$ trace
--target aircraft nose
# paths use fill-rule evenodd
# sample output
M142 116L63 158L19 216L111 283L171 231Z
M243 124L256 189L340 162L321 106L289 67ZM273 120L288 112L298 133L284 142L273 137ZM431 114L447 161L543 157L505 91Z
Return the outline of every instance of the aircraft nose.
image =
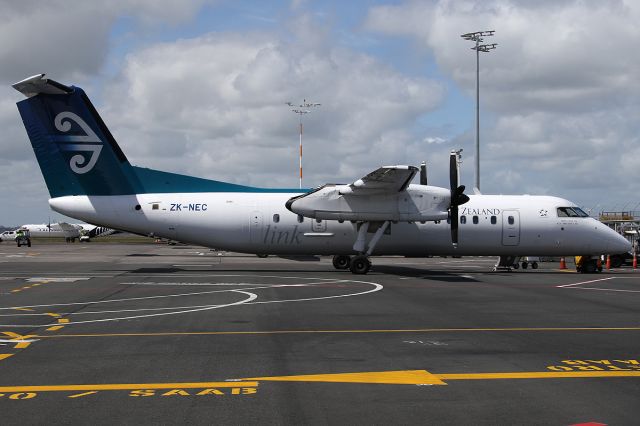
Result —
M632 249L631 243L625 238L621 235L614 232L616 231L611 231L612 235L609 238L608 249L608 253L611 254L623 253L631 251Z

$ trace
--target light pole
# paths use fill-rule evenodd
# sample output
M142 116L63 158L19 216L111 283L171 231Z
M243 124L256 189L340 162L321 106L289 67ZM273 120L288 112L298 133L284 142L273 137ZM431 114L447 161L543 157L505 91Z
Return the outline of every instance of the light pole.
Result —
M479 52L488 52L496 48L497 44L496 43L490 44L480 44L484 39L484 37L493 36L495 33L494 29L489 31L484 31L469 33L461 35L462 38L475 42L475 46L470 49L477 51L476 52L476 152L475 159L476 163L475 174L475 188L480 189L480 163L479 159L480 155L479 134Z
M302 139L303 131L302 116L311 112L311 110L305 108L312 108L317 107L321 105L320 103L314 103L308 102L304 98L302 103L296 106L291 102L287 102L286 104L291 107L295 107L291 111L299 115L299 188L302 189Z

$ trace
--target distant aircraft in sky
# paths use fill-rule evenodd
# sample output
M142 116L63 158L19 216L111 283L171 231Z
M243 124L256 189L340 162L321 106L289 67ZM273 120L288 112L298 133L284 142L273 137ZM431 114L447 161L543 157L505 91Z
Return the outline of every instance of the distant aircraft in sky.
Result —
M349 270L356 274L366 274L371 266L369 257L373 255L400 255L411 256L446 255L547 256L584 255L595 271L595 255L630 251L629 242L603 224L591 218L572 202L551 196L463 194L465 187L459 184L455 152L450 156L450 188L410 183L419 169L403 165L382 167L348 185L328 184L312 190L257 188L132 166L83 90L53 81L40 74L12 85L27 97L18 107L51 196L49 203L52 209L62 214L106 227L244 253L291 255L301 254L334 255L334 267Z

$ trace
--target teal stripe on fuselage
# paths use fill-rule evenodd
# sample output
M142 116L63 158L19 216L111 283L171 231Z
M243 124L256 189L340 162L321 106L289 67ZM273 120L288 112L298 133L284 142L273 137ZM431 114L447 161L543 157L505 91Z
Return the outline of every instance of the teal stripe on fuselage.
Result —
M141 187L140 193L193 193L216 192L267 193L297 193L308 192L310 189L266 188L259 188L206 179L173 173L166 172L134 166L132 166L133 171L137 177Z

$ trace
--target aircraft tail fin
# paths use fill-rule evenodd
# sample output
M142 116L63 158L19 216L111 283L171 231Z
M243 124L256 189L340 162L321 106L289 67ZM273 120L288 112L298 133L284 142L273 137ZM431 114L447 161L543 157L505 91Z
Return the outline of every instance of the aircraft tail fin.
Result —
M20 101L17 105L42 173L52 198L69 195L119 195L134 194L140 187L140 183L131 165L83 90L74 86L67 86L46 78L44 74L38 74L14 84L13 87L25 95L27 99Z

